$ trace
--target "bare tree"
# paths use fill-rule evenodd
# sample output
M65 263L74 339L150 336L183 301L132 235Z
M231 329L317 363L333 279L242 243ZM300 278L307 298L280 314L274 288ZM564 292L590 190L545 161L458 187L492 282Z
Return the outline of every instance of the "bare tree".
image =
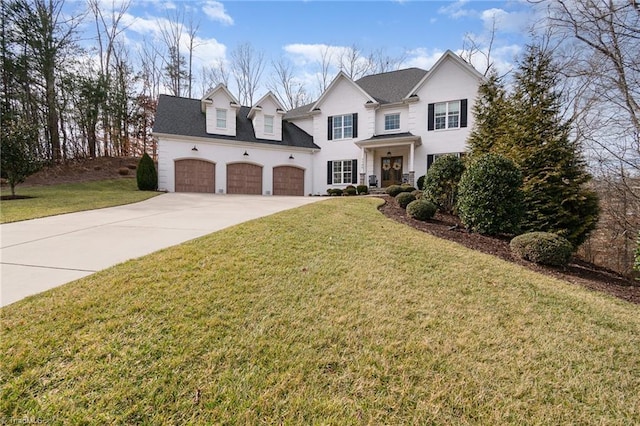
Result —
M403 64L406 59L406 54L403 53L402 55L395 57L388 55L384 49L376 49L370 56L371 67L370 71L374 74L383 73L397 70L401 68Z
M482 72L485 77L488 75L489 71L493 68L494 64L491 56L496 33L496 18L494 14L491 19L491 28L489 31L488 40L485 46L481 46L476 37L470 33L465 33L461 55L460 53L461 58L470 64L474 65L476 55L480 55L485 64L484 69Z
M327 89L330 82L330 77L329 75L331 66L332 58L332 53L329 46L324 45L322 48L320 53L321 57L320 66L320 71L318 75L318 89L321 94Z
M191 98L192 96L193 74L193 62L194 50L198 45L196 42L196 35L199 29L199 23L195 23L192 16L190 16L187 26L187 30L186 35L188 39L188 70L187 74L188 86L188 97Z
M640 14L635 1L595 0L557 0L549 3L549 25L560 42L560 48L556 51L564 60L562 71L568 85L573 89L571 98L567 100L572 103L572 119L576 137L583 145L596 177L597 188L604 202L601 227L596 233L600 243L591 245L601 247L616 247L621 250L617 253L610 253L609 257L619 256L607 265L622 272L630 270L633 263L633 250L640 223L640 132Z
M370 73L373 68L374 70L374 62L372 56L365 56L360 48L355 44L351 46L343 49L339 57L339 68L353 80L356 80Z
M309 98L302 83L296 80L293 65L283 57L277 61L273 61L272 65L274 72L268 84L268 88L277 96L285 108L290 109L296 108L310 102Z
M238 88L238 100L245 105L253 105L254 98L260 85L260 80L265 66L264 53L257 51L248 43L244 43L236 47L231 53L231 69Z

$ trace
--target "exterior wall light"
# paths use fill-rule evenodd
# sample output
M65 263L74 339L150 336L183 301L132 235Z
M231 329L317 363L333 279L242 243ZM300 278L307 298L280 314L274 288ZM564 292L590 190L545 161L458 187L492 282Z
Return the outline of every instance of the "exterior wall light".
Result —
M191 150L194 151L196 151L197 153L198 149L196 145L195 144Z
M247 156L249 156L248 152L245 150L244 154L242 155L246 157Z

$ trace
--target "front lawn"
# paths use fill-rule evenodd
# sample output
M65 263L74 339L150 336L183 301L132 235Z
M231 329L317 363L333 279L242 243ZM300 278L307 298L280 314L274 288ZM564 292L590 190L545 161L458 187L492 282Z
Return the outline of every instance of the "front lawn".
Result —
M3 308L0 341L0 408L4 419L35 418L54 423L87 424L589 424L640 424L640 307L563 282L431 236L385 218L376 208L380 199L342 196L242 224L104 271L81 280Z
M127 204L144 200L160 194L159 192L139 191L135 179L115 179L111 180L91 181L78 183L60 184L48 186L17 187L17 195L31 197L23 199L6 200L0 201L0 223L13 222L61 214ZM10 195L10 188L3 188L2 195Z

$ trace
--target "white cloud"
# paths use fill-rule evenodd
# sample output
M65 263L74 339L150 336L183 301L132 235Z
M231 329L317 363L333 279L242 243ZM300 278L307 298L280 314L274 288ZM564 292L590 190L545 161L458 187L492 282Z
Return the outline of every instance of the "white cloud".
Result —
M484 28L490 31L495 20L496 31L500 32L515 33L519 33L526 32L531 23L532 14L531 11L526 12L520 11L508 12L499 8L491 8L481 12L480 17L483 22Z
M473 16L478 15L476 11L472 9L466 9L465 6L470 2L467 0L459 0L446 5L448 6L443 6L438 9L438 13L448 16L455 19L463 17Z
M209 0L205 2L202 8L203 12L210 18L215 21L218 21L225 25L233 25L234 21L232 17L226 12L223 4L217 1Z
M403 63L407 67L416 67L428 70L431 68L444 53L444 51L437 49L430 51L426 48L417 48L407 52L407 60Z

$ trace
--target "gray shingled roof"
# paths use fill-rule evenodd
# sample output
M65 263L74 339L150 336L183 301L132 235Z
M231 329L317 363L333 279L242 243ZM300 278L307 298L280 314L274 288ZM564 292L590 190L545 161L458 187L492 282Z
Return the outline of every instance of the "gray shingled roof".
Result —
M236 136L210 134L206 132L206 116L201 110L201 101L197 99L184 98L166 95L159 96L153 132L182 136L200 137L213 139L236 140L246 142L316 149L320 149L313 141L313 137L292 123L283 121L282 132L282 141L276 141L256 138L251 120L247 116L251 107L240 107L236 120Z
M361 88L381 104L398 102L402 101L427 73L427 71L419 68L409 68L401 70L378 74L363 77L356 82Z

